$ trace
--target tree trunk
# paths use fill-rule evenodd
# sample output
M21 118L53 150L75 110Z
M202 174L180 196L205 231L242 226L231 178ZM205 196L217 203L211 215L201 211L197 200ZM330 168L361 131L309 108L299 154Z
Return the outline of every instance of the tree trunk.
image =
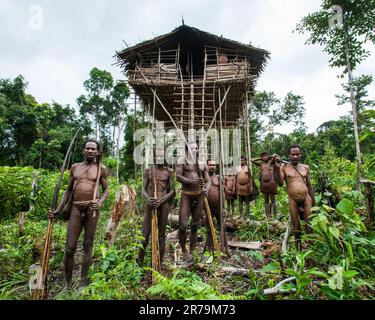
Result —
M121 129L121 121L120 119L118 126L118 132L116 144L116 174L117 182L119 182L119 167L120 157L119 146L120 134L122 130Z
M361 168L361 154L359 140L358 126L357 119L357 112L355 98L354 94L352 76L352 72L350 64L349 57L348 43L346 40L346 50L345 48L346 54L346 58L348 73L348 83L350 91L350 99L352 108L353 120L354 134L355 142L356 154L357 172L357 176L356 191L360 191Z

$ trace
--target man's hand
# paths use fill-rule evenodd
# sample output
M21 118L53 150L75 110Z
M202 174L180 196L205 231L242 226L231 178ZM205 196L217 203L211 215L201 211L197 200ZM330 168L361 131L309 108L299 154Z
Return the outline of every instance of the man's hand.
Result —
M208 195L208 190L204 187L203 186L202 190L204 194L205 197L209 196Z
M56 210L54 210L50 209L48 212L48 217L49 219L53 219L56 215L57 214Z
M149 204L152 209L155 209L159 207L161 203L160 199L154 198L150 198L150 200Z
M197 186L198 186L202 189L205 185L205 180L202 178L197 178L195 179L194 180L194 185Z
M280 166L280 165L282 161L281 157L276 154L272 156L276 165L276 166Z
M98 200L100 199L95 199L97 200L93 200L91 204L91 206L93 210L97 210L100 209L100 208L102 204L103 203Z

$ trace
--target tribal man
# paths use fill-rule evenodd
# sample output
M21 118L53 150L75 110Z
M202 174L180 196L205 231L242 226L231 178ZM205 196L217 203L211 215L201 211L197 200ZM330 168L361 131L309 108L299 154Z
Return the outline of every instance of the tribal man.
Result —
M264 198L265 212L267 218L271 218L271 210L276 219L277 213L277 208L275 196L277 192L277 184L275 176L275 172L274 168L276 155L272 156L266 151L261 153L261 158L251 159L252 163L260 167L261 172L260 179L260 190L263 194Z
M73 164L70 170L70 175L68 183L68 187L58 207L54 210L49 211L48 216L52 218L65 207L68 201L72 201L68 225L64 264L65 269L67 289L71 289L72 285L72 277L74 265L74 257L76 250L79 237L84 228L84 233L83 246L84 254L82 262L80 287L85 286L89 284L88 273L92 260L92 253L96 228L99 217L99 210L108 195L109 190L108 185L106 168L103 165L98 172L99 164L98 158L101 152L101 146L99 142L90 138L84 144L83 154L85 158L84 162ZM99 183L102 187L103 193L99 196L99 186L97 189L97 193L94 198L95 186L98 177ZM100 171L100 177L97 176Z
M309 166L300 163L302 153L301 148L298 144L293 144L288 148L288 152L291 163L282 163L281 166L277 163L282 159L276 157L276 172L279 179L279 186L282 186L285 179L287 189L289 206L289 210L293 227L293 233L297 250L301 250L301 232L300 219L305 220L305 231L310 233L311 229L308 223L311 209L315 202L314 194L310 179L310 171Z
M231 255L228 248L225 227L225 224L223 210L223 203L221 203L223 199L222 180L220 175L216 174L216 164L214 160L208 160L207 162L209 177L209 181L207 185L207 198L210 209L212 216L212 218L216 218L218 228L221 240L221 251L225 251L228 257ZM213 249L213 242L211 230L209 224L207 216L206 221L207 235L206 244L207 250L212 251Z
M247 158L241 155L240 162L240 166L237 167L237 173L235 178L236 180L236 194L239 199L239 203L240 217L245 217L248 224L250 221L250 196L253 189L251 173L246 163ZM246 204L246 215L243 216L243 202L247 203Z
M187 262L192 262L192 254L197 244L198 234L198 225L199 227L204 201L206 184L209 180L207 166L204 162L197 165L197 161L198 147L196 143L190 143L187 149L191 149L188 153L187 157L179 160L176 166L176 178L181 184L181 195L179 213L179 241L183 255L183 259ZM187 234L186 232L188 220L190 212L192 216L190 228L190 255L187 250L186 245Z
M236 183L235 176L236 175L228 175L224 177L224 187L225 199L227 203L227 208L228 216L230 216L232 209L232 213L234 213L235 201L237 197L236 195L235 188Z
M175 191L174 186L173 171L166 167L164 161L164 150L160 149L156 149L155 154L156 165L151 168L146 168L144 172L142 195L147 199L147 204L143 222L143 235L144 239L142 242L142 246L139 251L138 259L138 263L143 263L146 248L148 244L151 231L151 227L152 211L157 209L159 245L160 259L160 264L162 264L165 250L165 234L170 206L170 200L174 195ZM155 198L154 194L154 189L156 186L157 194Z

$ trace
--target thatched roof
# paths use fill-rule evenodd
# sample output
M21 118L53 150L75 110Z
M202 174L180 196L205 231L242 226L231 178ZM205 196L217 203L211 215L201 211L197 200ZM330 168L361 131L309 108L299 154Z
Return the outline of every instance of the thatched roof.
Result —
M182 47L185 47L191 49L192 47L201 48L203 51L204 46L211 46L236 51L241 55L246 56L252 67L254 68L252 74L257 77L263 70L267 60L271 54L268 51L248 45L203 31L196 28L185 25L182 25L171 32L140 43L134 46L125 49L115 54L118 63L125 67L125 70L132 69L140 55L145 52L156 51L160 48L164 50L172 49L176 49L179 42Z
M218 101L223 97L224 89L228 88L227 103L223 109L223 116L224 126L233 126L238 125L238 119L242 116L243 103L251 98L257 79L263 70L270 55L268 51L215 35L186 25L182 25L171 32L128 48L116 53L117 62L124 70L128 77L129 83L145 104L153 105L153 88L157 89L157 93L165 107L179 125L188 126L190 114L188 109L193 104L195 110L194 121L207 128L216 114L215 121L220 117L215 111L218 106ZM171 54L170 52L179 52L179 64L181 73L185 72L189 54L192 58L194 89L190 91L191 78L186 74L174 75L168 80L157 78L157 69L152 69L152 64L146 66L154 75L139 76L140 62L150 60L149 56L158 57L159 50ZM245 72L232 75L229 71L229 78L209 78L209 74L206 69L207 77L203 80L205 53L207 54L207 66L216 69L218 51L227 53L229 58L239 58L239 63L244 62L246 67ZM166 122L166 127L172 126L172 122L160 104L156 102L155 118ZM205 101L203 114L201 114L203 98ZM192 102L190 96L191 92L194 97ZM222 67L231 67L229 63ZM219 85L222 91L220 97ZM245 94L250 91L250 95Z

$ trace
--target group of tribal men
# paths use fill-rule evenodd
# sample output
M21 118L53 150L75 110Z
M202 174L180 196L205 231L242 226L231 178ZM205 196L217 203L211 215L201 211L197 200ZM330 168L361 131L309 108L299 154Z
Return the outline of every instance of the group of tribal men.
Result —
M243 202L246 206L245 221L250 222L250 202L255 183L245 157L241 157L241 161L234 174L225 176L223 181L217 173L216 161L208 160L206 164L196 161L198 146L194 142L186 146L187 156L176 165L176 180L181 183L181 197L179 207L179 225L178 236L184 261L190 262L198 241L198 231L206 198L210 209L209 210L216 219L219 228L223 227L223 203L225 198L227 205L227 214L234 210L234 201L238 197L240 215L243 216ZM68 224L65 256L64 263L67 287L71 289L75 254L79 236L84 228L83 245L84 253L82 262L80 287L89 284L88 273L91 264L94 239L100 208L109 194L106 168L102 164L100 171L97 160L102 148L98 141L89 138L83 146L84 161L71 166L67 190L57 208L48 212L51 219L66 206L67 202L71 201L70 216ZM263 152L260 158L249 160L260 168L260 190L264 196L266 218L277 215L277 210L275 198L278 185L282 186L285 180L289 202L289 209L296 246L301 250L301 232L300 219L304 219L306 232L311 231L308 222L311 208L314 202L313 190L311 185L309 167L301 163L301 146L292 144L288 150L290 162L283 161L278 155L271 155L267 152ZM142 193L147 202L143 222L143 239L138 258L138 264L143 262L151 231L152 211L157 210L160 260L162 263L165 250L165 235L169 212L175 194L174 181L174 172L164 164L164 151L156 149L155 154L156 164L144 170ZM211 231L207 222L207 233L206 248L212 250L213 241ZM93 197L98 171L102 192ZM191 214L189 250L186 249L188 219ZM221 243L223 249L229 254L226 244Z

